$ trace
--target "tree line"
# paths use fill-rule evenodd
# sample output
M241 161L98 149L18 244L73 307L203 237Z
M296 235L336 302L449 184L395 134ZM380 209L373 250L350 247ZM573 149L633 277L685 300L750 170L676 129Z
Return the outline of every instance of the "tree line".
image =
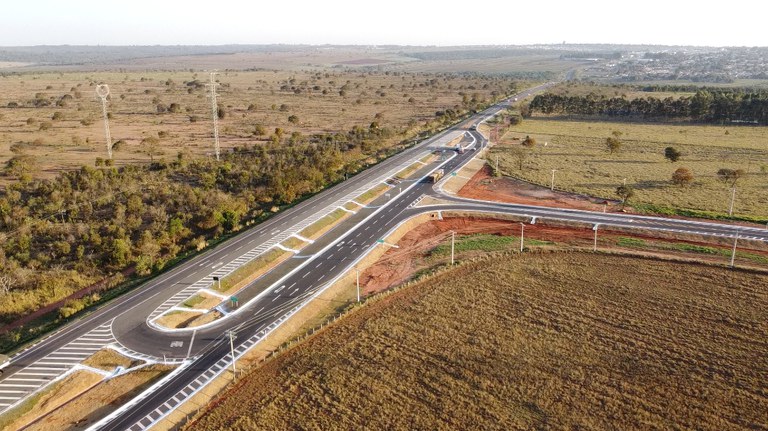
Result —
M590 94L583 96L571 96L548 93L535 96L528 106L530 114L537 112L545 114L587 116L604 116L616 118L657 120L690 121L713 124L734 123L758 124L763 125L768 124L768 91L760 90L752 91L701 89L692 96L686 96L677 98L669 97L663 99L652 97L644 97L630 99L626 97L609 97L602 95Z
M381 160L408 142L406 131L397 132L376 122L368 126L355 126L347 132L323 133L306 136L296 132L289 135L278 128L268 142L242 146L223 154L220 163L210 158L192 158L189 153L181 152L171 161L157 160L150 164L116 167L104 162L61 173L54 179L36 180L25 177L10 185L0 195L0 322L7 323L44 305L57 301L90 284L129 269L142 276L160 270L183 253L205 247L208 240L241 229L249 220L258 220L283 206L314 193L375 161ZM436 119L430 124L435 127L444 119Z

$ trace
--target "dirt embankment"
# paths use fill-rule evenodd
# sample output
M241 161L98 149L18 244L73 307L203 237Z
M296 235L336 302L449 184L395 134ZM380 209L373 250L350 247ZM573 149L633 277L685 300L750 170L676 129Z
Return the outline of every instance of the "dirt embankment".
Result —
M420 270L440 263L429 259L431 249L441 244L450 244L451 232L455 232L457 236L477 234L485 234L509 236L519 236L521 228L518 222L480 217L452 217L441 220L432 220L418 226L407 233L397 242L398 248L392 248L373 265L361 273L360 283L366 294L378 292L405 282ZM591 243L593 236L591 229L582 229L538 224L525 226L525 238L554 242L565 245L587 246Z
M618 211L621 207L619 202L606 200L573 193L555 191L517 179L507 177L497 178L492 176L490 167L486 165L471 178L459 191L459 196L475 199L544 206L551 207L570 208L597 211L602 211L604 207L608 211Z

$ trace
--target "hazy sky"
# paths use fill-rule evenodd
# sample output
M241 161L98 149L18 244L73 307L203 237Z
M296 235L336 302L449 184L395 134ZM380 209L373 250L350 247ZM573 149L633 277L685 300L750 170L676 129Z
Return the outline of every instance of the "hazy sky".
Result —
M374 2L337 0L284 0L280 1L240 0L191 1L161 0L4 0L0 21L0 46L83 44L89 45L284 44L362 44L451 45L561 43L614 43L737 46L768 46L767 12L768 2L753 0L708 1L652 0L630 2L618 0L574 0L532 1L518 0L450 1L388 0Z

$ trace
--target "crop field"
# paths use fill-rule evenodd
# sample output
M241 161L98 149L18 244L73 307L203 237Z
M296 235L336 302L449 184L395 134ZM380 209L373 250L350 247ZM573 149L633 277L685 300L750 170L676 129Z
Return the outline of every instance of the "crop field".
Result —
M717 173L720 168L744 170L745 175L737 181L733 215L758 219L768 217L768 129L748 126L730 127L698 125L631 124L625 123L574 121L532 118L514 127L502 137L502 144L492 149L487 159L494 161L498 155L501 170L506 174L546 186L551 186L552 169L555 169L555 188L617 200L615 191L624 181L635 190L635 195L629 202L668 208L697 210L723 216L728 212L732 192L730 186L719 180ZM689 186L679 186L671 183L672 172L681 167L687 167L695 178ZM615 131L620 132L621 149L612 154L607 150L606 140ZM536 145L526 152L520 169L520 141L528 135L536 139ZM667 160L664 155L665 147L673 147L682 153L680 160L674 163Z
M15 155L28 155L34 177L49 177L61 170L94 165L96 158L107 158L101 99L95 93L95 85L106 82L110 88L108 111L116 165L175 158L181 150L201 156L214 154L212 118L207 73L186 71L148 72L105 72L29 73L0 75L0 167ZM224 152L233 147L267 142L277 133L287 138L296 133L305 136L317 133L349 132L355 125L368 129L373 123L396 132L417 129L435 118L436 112L461 106L464 99L489 100L495 95L503 95L509 92L513 80L501 77L466 77L442 75L343 71L225 71L218 74L218 104L224 117L219 120L220 141ZM6 183L12 179L5 177L0 180Z
M201 418L186 428L195 430L320 429L684 429L711 430L766 429L768 325L766 315L768 275L702 265L591 253L529 253L515 256L503 255L462 265L456 270L442 273L366 306L248 375Z

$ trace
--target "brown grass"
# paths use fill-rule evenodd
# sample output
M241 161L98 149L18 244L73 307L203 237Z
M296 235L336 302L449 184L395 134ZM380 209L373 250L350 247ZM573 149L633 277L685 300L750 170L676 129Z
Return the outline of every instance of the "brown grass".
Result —
M38 395L34 395L23 404L11 411L4 414L0 420L0 427L4 430L19 430L29 425L65 404L71 399L95 385L104 378L100 375L87 371L76 371L58 382L43 390ZM43 429L39 424L46 423L45 418L24 429Z
M114 410L116 406L124 403L137 395L169 371L170 367L159 365L153 365L104 382L96 386L28 428L29 431L72 430L80 430L85 429Z
M157 318L155 322L159 325L168 328L184 328L189 326L191 322L199 318L202 314L198 312L190 312L177 310L173 310Z
M547 253L498 258L461 267L384 299L355 314L248 376L246 383L229 392L221 404L192 426L196 430L231 429L656 429L765 429L765 417L768 338L766 275L693 264L588 253Z
M337 209L320 219L311 225L305 228L299 233L302 237L313 240L318 238L330 230L339 223L351 215L352 214L341 209Z
M624 183L634 188L635 194L630 200L630 204L648 204L671 208L705 211L720 215L727 214L731 197L731 189L717 178L716 172L721 168L742 169L746 175L738 181L736 198L734 204L734 216L764 217L768 210L765 182L768 171L768 152L765 145L767 135L765 127L729 127L705 125L641 124L588 121L572 121L535 118L527 119L503 136L501 144L492 148L488 156L489 164L499 158L501 172L544 186L551 186L552 169L556 169L555 188L610 199L617 199L616 188ZM671 183L672 172L681 167L687 167L694 175L694 182L685 188ZM520 147L520 140L527 135L535 138L537 143L523 163L523 169L519 169L519 160L515 153ZM612 155L607 151L605 142L614 130L621 132L622 148ZM679 162L671 163L664 158L664 149L671 146L684 153Z
M377 186L366 192L354 199L357 202L364 205L370 203L378 197L385 193L389 188L386 184L381 184Z
M210 106L205 87L188 92L186 82L199 81L204 84L209 78L207 74L187 71L131 71L113 72L24 73L0 78L0 167L12 156L11 146L36 158L38 165L37 177L50 177L62 170L78 168L83 165L93 166L97 157L107 158L100 99L95 94L96 83L108 83L111 91L109 106L112 142L124 141L114 154L115 165L150 162L150 158L141 144L143 138L161 135L161 151L154 155L155 159L171 160L182 150L201 156L213 154ZM435 77L415 74L392 75L380 73L370 74L335 70L327 72L293 71L227 71L219 74L219 105L228 114L219 122L222 151L236 146L251 145L266 141L276 128L284 129L286 137L297 131L305 135L329 132L347 132L355 125L367 127L375 120L383 127L404 130L417 127L434 118L435 113L461 103L460 92L466 91L490 100L492 90L504 93L511 80L462 77L447 77L429 81ZM180 105L179 112L158 113L157 105L168 107L172 102ZM265 135L253 135L257 124L265 129ZM0 186L12 182L14 178L0 176ZM51 105L34 107L34 99L44 100ZM71 97L61 106L55 106L64 96ZM298 123L287 120L292 115L298 116ZM43 123L50 123L50 128L41 130Z
M114 350L112 349L107 348L100 350L84 360L81 364L111 372L119 366L125 369L137 366L143 363L143 361L132 359L122 355Z

